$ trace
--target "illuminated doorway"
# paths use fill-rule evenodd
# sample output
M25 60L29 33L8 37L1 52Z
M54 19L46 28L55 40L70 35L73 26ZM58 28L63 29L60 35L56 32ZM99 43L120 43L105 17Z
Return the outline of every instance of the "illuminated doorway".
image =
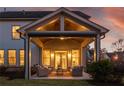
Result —
M62 68L63 70L67 70L67 51L55 51L55 69L58 69L58 67Z

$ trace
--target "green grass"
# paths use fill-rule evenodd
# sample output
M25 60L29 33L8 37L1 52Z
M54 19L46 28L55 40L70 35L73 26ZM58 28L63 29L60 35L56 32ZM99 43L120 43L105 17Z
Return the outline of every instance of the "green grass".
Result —
M116 85L124 85L122 84L117 84L103 83L101 82L97 83L99 82L94 82L91 80L52 80L48 79L50 80L45 79L37 80L31 80L17 79L9 80L5 77L0 77L0 86L89 86L98 85L96 86L100 85L104 85L102 86L109 85L113 85L111 86Z
M31 80L17 79L9 80L5 77L0 77L0 85L3 86L9 85L12 86L24 86L22 85L31 86L33 85L36 86L34 85L39 86L74 86L75 84L75 86L90 85L87 81L81 80L52 80L48 79L50 80L45 79L37 80Z

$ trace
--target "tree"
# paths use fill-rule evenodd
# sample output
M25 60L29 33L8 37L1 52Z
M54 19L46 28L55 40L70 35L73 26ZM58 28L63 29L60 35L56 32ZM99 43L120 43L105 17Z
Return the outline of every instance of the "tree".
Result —
M118 39L118 40L112 43L112 48L115 50L113 51L120 52L124 51L124 39Z
M108 52L106 48L102 48L104 49L101 49L102 54L103 53L107 53Z

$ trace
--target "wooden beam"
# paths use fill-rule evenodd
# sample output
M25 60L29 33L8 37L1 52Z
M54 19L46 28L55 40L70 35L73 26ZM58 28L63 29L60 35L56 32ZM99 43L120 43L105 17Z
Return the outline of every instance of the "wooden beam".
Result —
M60 31L64 31L64 16L62 14L60 17Z
M93 38L88 38L84 39L85 40L81 43L81 47L85 47L86 46L93 41Z
M39 38L33 38L30 40L38 46L38 47L42 48L43 47L43 43L41 42Z
M39 37L37 36L46 37L63 37L61 36L66 37L93 37L97 35L97 33L93 31L82 32L72 31L45 31L41 32L33 31L34 32L29 32L28 35L32 37Z

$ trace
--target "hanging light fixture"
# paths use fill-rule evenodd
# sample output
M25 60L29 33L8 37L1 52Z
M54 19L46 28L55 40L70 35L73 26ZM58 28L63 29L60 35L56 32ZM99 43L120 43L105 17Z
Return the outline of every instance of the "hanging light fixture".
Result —
M65 38L64 37L60 37L60 40L64 40Z

